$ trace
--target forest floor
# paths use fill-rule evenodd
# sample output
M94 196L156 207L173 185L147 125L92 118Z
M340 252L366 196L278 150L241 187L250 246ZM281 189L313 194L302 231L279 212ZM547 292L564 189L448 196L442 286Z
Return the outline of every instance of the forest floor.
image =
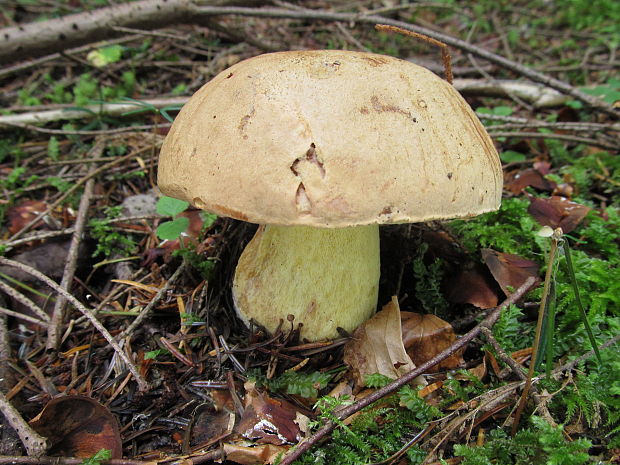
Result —
M18 0L0 5L0 182L0 463L112 464L125 465L178 463L415 464L559 464L620 463L620 203L619 44L620 3L612 1L444 1L411 3L391 1L215 2L150 1L123 3L101 0ZM472 219L381 227L380 321L374 329L319 343L302 340L295 322L285 321L275 334L247 327L237 318L230 293L238 257L257 226L207 213L161 195L156 184L159 149L180 107L204 84L234 64L262 53L285 50L340 49L380 53L415 62L444 77L441 49L425 40L374 30L374 23L400 25L448 44L455 86L480 117L500 154L504 175L502 208ZM379 354L373 364L350 353ZM524 404L519 401L525 384L532 386ZM536 359L530 384L527 371Z

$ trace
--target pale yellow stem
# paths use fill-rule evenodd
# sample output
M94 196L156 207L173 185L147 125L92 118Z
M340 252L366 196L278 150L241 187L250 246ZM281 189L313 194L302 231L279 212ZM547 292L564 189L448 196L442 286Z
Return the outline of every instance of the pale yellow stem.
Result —
M351 332L372 315L376 310L380 269L379 244L379 230L377 225L372 225L335 229L326 229L301 226L268 226L261 226L240 257L233 284L233 296L238 314L247 323L254 320L271 332L275 331L282 319L288 327L287 316L293 314L295 323L303 323L301 337L313 341L333 338L338 335L336 328L341 327Z

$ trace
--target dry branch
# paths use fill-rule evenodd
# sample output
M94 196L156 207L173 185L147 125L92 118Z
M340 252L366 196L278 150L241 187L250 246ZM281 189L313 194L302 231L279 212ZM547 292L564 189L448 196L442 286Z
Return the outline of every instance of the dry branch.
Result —
M372 24L381 23L424 35L492 63L577 99L600 111L617 116L618 110L602 100L587 94L567 83L527 67L458 38L424 27L376 15L364 15L356 13L341 13L322 10L274 8L258 8L215 6L199 6L199 4L230 4L233 0L203 0L194 2L189 0L170 0L163 2L156 0L142 0L142 1L105 8L89 13L68 16L43 23L32 23L0 30L0 63L30 55L37 56L93 41L114 36L121 32L113 27L129 27L150 28L161 27L183 21L201 24L209 17L229 15L291 19L306 21L332 21Z
M70 291L77 266L77 262L79 250L82 244L82 239L87 217L94 188L94 179L91 177L86 183L80 201L79 209L75 222L74 231L71 240L63 275L60 286L67 291ZM61 333L65 312L66 301L61 295L56 299L48 332L47 348L57 350L61 341ZM104 148L104 142L100 139L91 151L89 155L100 156Z
M19 25L1 30L0 41L0 63L7 63L12 61L21 60L25 57L36 57L92 42L117 37L125 33L114 29L115 27L156 28L186 20L191 11L193 2L189 0L143 0L137 2L120 4L109 7L40 22ZM207 2L213 5L217 2Z
M187 101L189 97L176 97L172 98L148 99L141 101L142 105L136 102L128 102L108 103L97 105L92 105L86 106L83 110L72 107L69 109L64 108L11 115L0 116L0 128L5 127L27 127L28 125L41 124L58 121L62 121L82 119L91 119L96 116L103 115L119 116L129 112L134 112L140 109L146 109L149 107L160 109L170 106L181 106Z

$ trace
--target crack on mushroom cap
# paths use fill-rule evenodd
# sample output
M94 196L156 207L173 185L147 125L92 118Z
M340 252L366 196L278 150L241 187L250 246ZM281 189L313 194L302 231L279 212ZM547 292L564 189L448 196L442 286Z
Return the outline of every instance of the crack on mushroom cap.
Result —
M295 198L296 204L297 209L300 214L311 214L312 204L308 196L303 182L300 182L297 189Z
M305 155L296 159L290 166L291 171L297 176L301 175L300 174L298 167L303 161L307 161L317 166L322 178L324 178L326 173L323 163L318 159L316 151L316 145L312 142L310 146Z
M304 155L295 159L289 168L296 177L300 179L300 182L297 188L295 196L296 207L299 214L306 215L310 214L312 209L312 203L309 197L304 184L300 166L301 163L309 163L317 167L322 179L327 174L323 163L318 158L315 143L311 143L309 148Z

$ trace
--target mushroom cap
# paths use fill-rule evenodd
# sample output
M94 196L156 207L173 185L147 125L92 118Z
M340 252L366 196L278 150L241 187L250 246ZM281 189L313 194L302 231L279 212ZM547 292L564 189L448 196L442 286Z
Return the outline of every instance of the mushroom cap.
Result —
M453 86L423 67L393 57L368 53L331 50L282 52L260 55L238 63L219 74L195 93L180 112L162 146L159 163L158 184L163 193L217 214L255 223L325 227L340 227L378 223L399 223L472 216L499 208L502 185L501 165L493 143L475 114Z

